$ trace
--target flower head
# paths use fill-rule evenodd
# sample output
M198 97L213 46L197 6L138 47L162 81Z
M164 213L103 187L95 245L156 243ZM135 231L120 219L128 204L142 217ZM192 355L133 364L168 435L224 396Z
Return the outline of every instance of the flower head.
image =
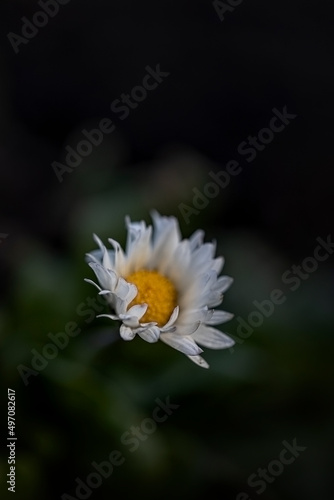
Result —
M116 240L108 239L114 250L108 250L95 234L94 238L100 249L87 254L89 264L97 277L98 283L85 279L96 286L100 295L104 295L113 313L99 315L121 321L120 334L123 339L129 341L138 335L147 342L153 343L160 340L188 356L194 363L206 368L210 365L199 355L203 352L199 345L213 349L222 349L230 347L235 343L232 339L213 326L229 320L234 316L226 311L212 309L222 303L224 293L234 280L226 275L218 277L223 267L224 261L222 257L215 258L215 243L203 243L204 233L199 229L190 238L182 240L177 220L173 217L160 216L157 212L152 212L153 226L147 226L144 221L132 222L126 217L126 224L128 232L125 253Z

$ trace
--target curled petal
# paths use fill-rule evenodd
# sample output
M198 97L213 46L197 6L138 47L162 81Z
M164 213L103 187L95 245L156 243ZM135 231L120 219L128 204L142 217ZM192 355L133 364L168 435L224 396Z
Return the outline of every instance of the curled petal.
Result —
M108 270L105 268L100 264L94 262L90 262L89 265L93 270L98 279L98 280L101 285L103 289L108 289L113 290L115 286L117 280L117 276L114 271L110 270Z
M102 255L105 248L105 245L104 245L99 237L94 233L93 234L93 238L94 240L97 244L99 246L100 250L102 253Z
M101 250L93 250L92 252L88 253L86 253L86 259L85 259L87 263L92 262L94 262L100 264L101 262L101 257L102 255Z
M120 313L119 318L123 323L126 326L133 329L139 327L139 321L137 317L135 316L130 316L125 314L121 314Z
M148 304L137 304L128 309L127 312L128 315L135 316L139 319L146 313L148 306Z
M104 317L114 320L119 320L119 316L110 314L101 314L96 316L97 318Z
M136 334L133 329L128 327L123 324L122 324L120 328L120 334L123 340L129 341L133 339L134 338Z
M115 293L124 300L128 293L129 289L128 282L124 279L121 277L120 277L117 282L116 288L115 289Z
M126 261L124 253L119 243L111 238L108 238L108 240L112 245L114 249L115 253L115 268L120 275L125 275L126 273Z
M102 259L103 266L107 268L108 269L112 269L113 265L113 262L111 258L111 252L108 252L106 248L104 246L103 255L103 261ZM113 256L113 253L112 254Z
M165 331L169 330L172 325L174 324L178 317L179 313L179 306L176 306L173 311L168 321L161 329L161 331Z
M139 321L140 319L145 313L147 309L147 304L142 304L140 305L136 305L127 310L127 312L123 314L120 314L119 317L123 322L126 326L133 328L138 328L140 325Z
M109 290L101 290L98 295L106 295L111 294L113 293Z
M137 286L132 283L128 283L129 287L129 289L126 298L127 303L130 304L136 296L138 292Z
M89 279L85 278L84 277L84 281L86 281L86 282L91 284L95 286L100 292L101 290L101 288L93 281Z

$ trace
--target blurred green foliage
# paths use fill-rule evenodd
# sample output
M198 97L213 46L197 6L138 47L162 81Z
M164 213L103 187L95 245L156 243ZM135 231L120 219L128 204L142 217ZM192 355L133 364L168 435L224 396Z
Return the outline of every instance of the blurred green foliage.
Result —
M75 201L64 225L65 248L54 248L35 237L10 235L12 255L8 258L11 274L11 285L0 311L1 337L1 411L5 416L7 387L16 390L17 464L17 499L58 498L65 492L75 497L76 477L85 480L93 470L91 463L105 461L113 450L119 450L125 459L91 496L98 498L130 498L137 495L147 498L235 498L243 490L256 499L255 490L247 486L247 478L279 455L283 440L296 440L308 449L269 486L262 497L275 500L330 498L331 482L330 466L333 443L332 400L332 347L333 309L330 294L333 278L329 262L320 263L319 269L294 292L285 289L280 276L295 263L248 228L226 228L224 222L224 207L234 188L215 200L188 224L179 219L185 238L200 226L207 232L207 240L217 239L218 252L226 257L225 272L236 279L224 300L223 308L245 318L254 309L253 300L266 300L274 288L284 289L287 299L252 335L229 351L204 351L211 368L207 372L194 365L184 356L161 343L150 345L138 338L128 343L118 340L117 325L104 318L89 321L77 312L78 305L96 296L95 289L83 281L93 275L84 261L84 254L95 247L92 237L94 231L105 241L108 236L125 243L124 215L129 214L133 220L145 219L148 223L150 208L180 217L177 205L191 200L193 186L203 186L209 166L203 158L195 158L188 152L155 165L141 165L131 181L116 168L102 175L103 185L88 161L56 188L67 200L75 195ZM50 340L47 334L62 332L70 320L77 323L80 331L40 373L30 376L26 387L16 367L31 364L31 348L40 351ZM152 416L158 398L168 398L180 407L132 452L122 441L123 434ZM235 319L225 325L227 333L236 334L238 323ZM3 452L0 464L1 476L7 474L7 455ZM60 215L63 207L60 202L54 207ZM179 164L184 166L184 175L178 175ZM191 162L194 166L193 172L185 167Z

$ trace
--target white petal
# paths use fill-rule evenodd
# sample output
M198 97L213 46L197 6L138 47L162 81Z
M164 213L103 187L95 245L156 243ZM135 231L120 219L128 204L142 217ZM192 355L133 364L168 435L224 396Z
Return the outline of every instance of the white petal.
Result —
M179 299L181 310L199 308L203 307L208 306L207 297L210 292L210 288L209 286L211 275L210 273L205 273L198 276L193 276L194 270L192 273L192 282L185 288L183 290L182 294Z
M130 218L126 216L127 237L126 250L127 255L128 255L132 252L133 248L138 241L142 232L145 231L146 225L144 221L136 222L131 222Z
M101 290L101 288L93 281L89 279L85 278L84 277L84 281L86 281L86 282L91 284L95 286L100 292Z
M135 316L139 319L146 313L148 306L148 304L138 304L133 306L127 310L127 314L130 316Z
M123 339L124 340L128 341L132 340L135 336L136 334L133 329L130 328L122 324L120 328L120 334Z
M199 344L212 349L221 349L228 348L234 345L235 342L229 337L225 334L214 328L202 325L193 335L194 340L199 343Z
M123 275L123 276L127 274L126 261L124 253L119 243L115 240L111 238L108 238L108 240L112 245L114 249L115 253L114 264L115 269L119 275Z
M192 252L198 248L202 243L204 238L204 231L200 230L195 231L193 234L189 239L190 244L190 248Z
M115 294L110 294L112 295L108 296L108 300L112 305L114 309L117 314L118 315L122 314L126 314L127 306L128 306L127 302Z
M216 271L217 275L219 275L223 268L225 260L223 257L219 257L215 259L214 260L212 264L211 269Z
M185 336L192 335L198 329L202 322L198 321L194 323L184 324L177 324L176 327L177 334L181 336Z
M128 217L126 221L128 231L126 249L127 263L128 267L127 272L130 273L134 272L146 266L151 257L151 246L152 226L147 227L144 221L132 223Z
M202 292L210 291L208 290L212 291L217 282L217 275L215 271L211 270L207 273L208 277L207 283L204 291ZM215 289L214 291L216 291Z
M152 255L150 265L151 268L157 268L162 273L164 273L166 268L172 257L173 253L180 241L181 237L178 223L175 217L161 217L156 211L152 212L152 217L155 231L154 232Z
M103 254L105 247L105 246L100 239L96 234L93 234L93 238L95 242L96 242L99 247L102 254Z
M234 280L232 277L226 276L222 276L218 278L216 282L212 288L213 291L218 291L221 293L223 293L230 287Z
M209 364L200 356L188 356L189 359L199 366L205 368L209 368Z
M177 240L180 241L181 237L180 231L178 222L176 218L172 216L162 216L155 210L151 210L151 216L153 221L154 227L154 243L157 244L160 238L165 239L168 232L175 232L177 235Z
M208 262L210 265L212 260L214 255L216 246L215 243L205 243L199 247L193 254L192 258L195 265L202 265L207 266Z
M154 327L152 326L157 326L157 323L155 322L149 322L147 323L140 323L140 327L136 329L136 333L138 333L138 334L149 328Z
M159 327L155 326L140 332L138 332L138 335L144 340L150 343L154 343L158 341L160 336L160 331Z
M121 277L118 280L114 293L123 300L126 300L130 290L129 284L126 280Z
M174 252L171 261L170 265L182 266L184 268L188 268L189 264L190 264L191 256L190 244L188 240L183 240L183 241L179 243Z
M104 246L103 257L103 261L102 259L103 266L107 268L108 269L112 269L114 266L114 252L108 251Z
M127 305L130 304L137 295L138 291L136 285L133 284L128 282L129 288L128 292L125 299L127 303Z
M207 306L204 307L196 309L184 309L180 315L179 316L179 320L180 324L197 323L195 322L207 323L212 318L214 311L212 310L208 310Z
M95 262L96 263L101 264L102 254L101 250L93 250L92 252L88 253L86 253L86 261L87 263L91 262Z
M99 283L100 283L103 289L108 289L113 290L114 288L116 279L117 279L115 274L112 270L108 270L104 268L101 264L93 263L95 262L90 262L89 265L93 270L98 279Z
M184 336L180 336L168 333L163 333L160 337L161 340L170 346L179 351L187 355L193 356L199 354L203 351L194 341L191 337Z
M233 314L225 311L219 310L215 310L214 309L213 314L211 319L205 321L206 324L210 325L214 325L221 324L225 322L230 321L234 316Z
M223 299L223 295L220 292L212 291L205 296L205 302L210 308L215 307L216 307L221 304Z
M119 319L123 322L125 326L127 326L131 328L137 328L140 326L139 319L136 315L132 315L127 313L125 314L121 314L119 315Z
M111 294L113 293L109 290L101 290L98 295L106 295Z
M101 314L96 316L97 318L104 317L114 320L118 320L120 319L119 316L110 314Z
M175 322L178 317L179 313L179 306L176 306L173 311L168 321L161 329L161 331L165 331L171 327Z

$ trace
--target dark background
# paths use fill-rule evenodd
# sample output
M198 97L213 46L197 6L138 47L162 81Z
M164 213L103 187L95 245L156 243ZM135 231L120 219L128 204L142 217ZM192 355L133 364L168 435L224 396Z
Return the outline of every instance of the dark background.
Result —
M6 434L7 386L17 390L17 499L58 498L65 492L75 496L75 477L85 479L92 470L92 462L105 460L113 449L120 449L127 459L91 496L125 498L135 495L149 498L236 498L242 490L257 499L256 490L246 485L248 477L278 457L284 440L308 447L260 496L275 500L331 498L333 485L331 474L333 439L332 409L333 255L292 292L282 282L282 274L313 254L318 236L326 239L333 229L333 56L332 15L331 2L243 1L221 21L211 1L146 2L70 1L26 44L20 44L16 55L6 34L12 32L21 35L23 15L30 20L41 8L36 1L2 0L0 8L1 46L0 64L1 260L1 301L0 312L2 384L1 398L2 436ZM124 215L148 221L151 208L178 217L185 238L200 226L206 231L207 240L217 239L218 252L226 257L226 272L236 280L225 298L224 308L245 319L254 308L253 301L267 299L274 288L282 289L288 299L244 342L230 351L206 351L204 355L212 367L204 371L164 345L149 345L139 340L104 345L106 337L117 326L98 318L88 324L76 314L78 305L96 294L82 278L92 276L84 261L84 254L93 248L92 231L105 240L108 236L125 242ZM25 387L16 367L20 364L30 365L33 347L40 351L48 340L47 333L63 331L68 321L76 321L83 331ZM64 163L66 145L74 147L82 138L82 129L94 129L102 118L111 118L117 128L60 183L51 165L55 161ZM220 172L232 158L239 161L243 171L187 224L180 211L180 203L192 206L193 188L203 191L211 171ZM123 433L152 414L156 398L168 397L181 406L133 454L119 441ZM143 82L147 65L154 69L157 64L170 75L124 120L110 110L110 103ZM273 108L284 110L298 116L249 164L238 152L239 144L269 125ZM3 478L8 472L5 439L0 465ZM236 335L237 318L226 325L225 331Z

